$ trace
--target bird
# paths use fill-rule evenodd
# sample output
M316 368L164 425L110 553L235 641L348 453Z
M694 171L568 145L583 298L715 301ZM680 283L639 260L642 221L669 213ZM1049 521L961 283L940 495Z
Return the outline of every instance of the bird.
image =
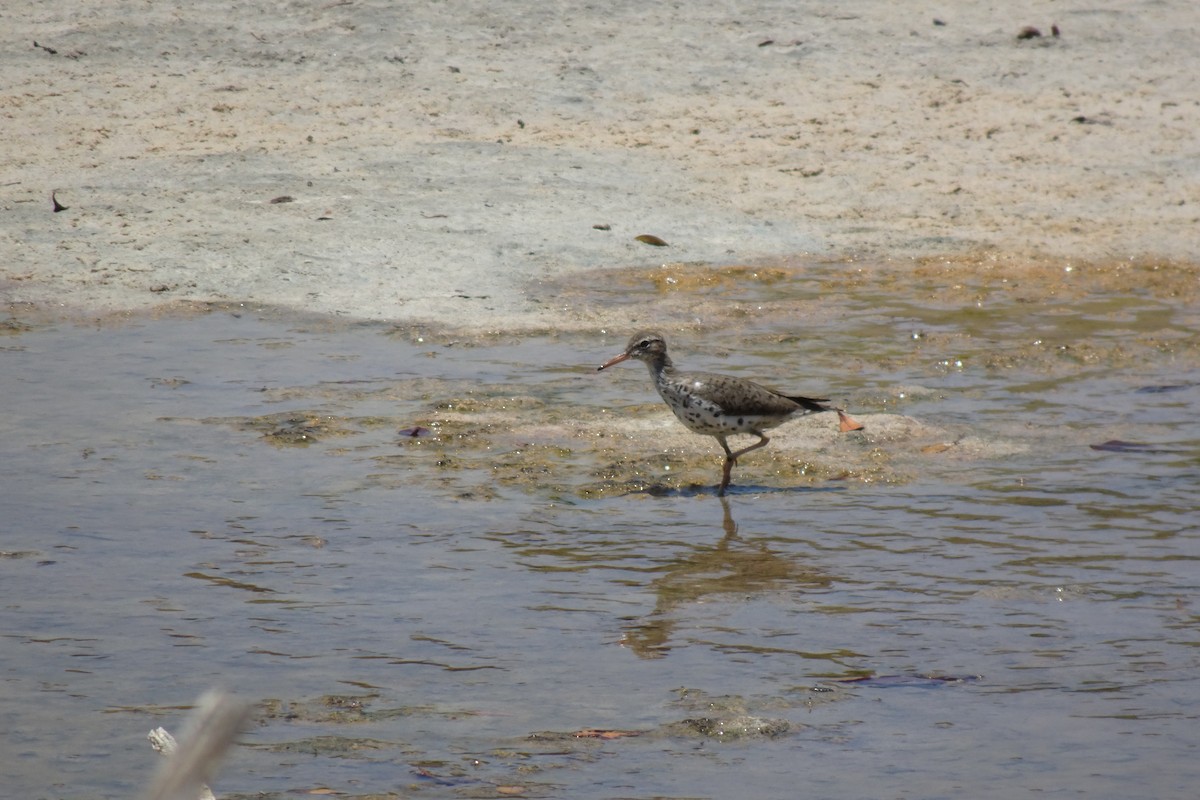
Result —
M838 412L841 432L861 430L865 427L847 415L843 410L825 405L829 399L784 394L747 379L715 373L682 371L675 367L669 355L665 338L660 332L646 330L634 334L623 351L598 367L599 372L631 358L646 364L658 393L680 421L693 432L714 437L725 452L722 480L717 493L723 497L731 481L731 471L740 456L766 445L770 440L763 431L774 428L791 418L827 411ZM759 437L758 441L736 451L731 450L727 438L735 434L749 434Z

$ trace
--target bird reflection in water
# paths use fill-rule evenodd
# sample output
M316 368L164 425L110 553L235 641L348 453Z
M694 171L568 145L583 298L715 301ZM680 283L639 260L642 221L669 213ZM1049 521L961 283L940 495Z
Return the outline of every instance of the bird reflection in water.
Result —
M680 620L677 611L715 597L735 597L741 599L770 591L787 590L823 589L831 585L832 577L803 563L794 555L775 552L763 541L747 541L741 538L729 499L721 496L723 537L714 545L700 546L681 554L678 559L663 568L665 572L652 583L656 598L654 611L627 625L621 642L641 658L662 658L669 652L674 629Z

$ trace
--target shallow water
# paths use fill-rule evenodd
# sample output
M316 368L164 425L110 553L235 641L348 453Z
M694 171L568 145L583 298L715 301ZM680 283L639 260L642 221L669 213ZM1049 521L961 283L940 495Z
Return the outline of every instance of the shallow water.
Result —
M596 376L594 366L624 344L625 333L472 339L290 318L250 309L102 327L39 325L0 339L4 393L0 747L11 797L126 797L138 790L155 764L143 735L158 724L177 730L187 704L214 683L264 704L213 786L221 797L312 792L439 797L851 797L1192 796L1199 780L1200 628L1197 600L1200 371L1194 349L1199 327L1186 305L1142 295L1035 305L1001 298L973 308L865 289L847 295L818 341L797 339L781 314L748 314L727 344L739 356L697 352L705 334L686 342L694 365L758 375L793 357L884 424L895 411L935 427L938 437L866 437L820 457L855 461L840 480L789 481L747 456L725 503L692 479L605 480L607 447L717 479L715 447L696 437L683 454L637 455L654 442L598 436L653 399L642 369ZM804 287L774 284L744 301L803 299ZM449 408L476 421L457 429L436 425Z

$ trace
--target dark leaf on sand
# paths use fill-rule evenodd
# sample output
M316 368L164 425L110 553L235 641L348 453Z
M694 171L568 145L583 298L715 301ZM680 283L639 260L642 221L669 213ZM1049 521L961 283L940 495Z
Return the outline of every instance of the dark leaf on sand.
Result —
M650 245L658 247L664 247L668 246L668 243L662 239L656 236L648 234L643 234L634 238L638 241Z

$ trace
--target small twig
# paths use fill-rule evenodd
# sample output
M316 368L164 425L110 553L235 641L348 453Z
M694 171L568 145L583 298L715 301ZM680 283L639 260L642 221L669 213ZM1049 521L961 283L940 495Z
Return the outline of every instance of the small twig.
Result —
M149 788L142 796L142 800L215 800L207 784L216 767L249 715L250 707L227 693L211 689L199 698L180 737L182 744L178 744L172 735L161 727L150 732L147 736L155 750L168 757L157 772Z

